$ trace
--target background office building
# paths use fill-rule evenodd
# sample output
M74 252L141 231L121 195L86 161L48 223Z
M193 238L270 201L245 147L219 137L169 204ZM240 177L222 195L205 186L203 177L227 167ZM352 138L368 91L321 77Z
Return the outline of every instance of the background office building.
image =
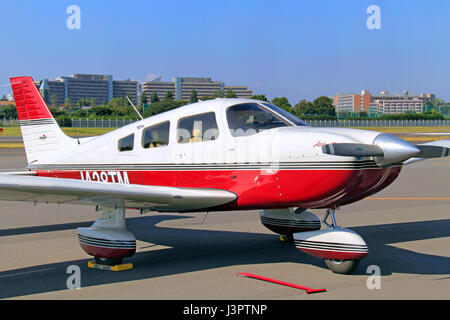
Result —
M149 101L152 94L152 93L156 93L159 99L163 100L167 92L170 91L172 94L174 98L175 96L175 84L172 82L165 82L161 81L161 76L158 77L150 81L143 82L141 85L141 93L145 93Z
M60 77L53 80L44 79L44 80L35 82L42 95L47 103L59 105L63 104L67 98L72 103L76 103L81 99L95 99L97 105L108 102L117 97L124 97L128 95L135 105L137 101L138 82L129 80L121 81L113 80L112 75L78 74L74 74L70 77Z
M249 98L253 95L253 91L248 89L246 86L226 86L223 82L217 81L212 81L211 78L189 77L177 77L172 79L172 82L162 82L160 77L156 78L156 79L142 83L142 92L146 93L147 97L150 97L152 93L156 93L160 100L164 99L167 91L171 91L176 100L189 100L193 90L196 90L198 99L208 96L210 97L220 91L224 96L230 88L235 93L238 98Z
M367 99L368 95L362 92L361 95L353 94L335 95L333 99L334 105L337 113L347 112L351 113L358 112L367 112L370 107L370 99L371 98ZM369 96L370 98L370 93Z
M248 87L244 86L228 86L224 85L224 87L223 91L225 95L228 91L228 90L232 90L237 96L239 98L251 98L253 95L253 90L249 90Z
M367 90L362 90L360 94L336 94L333 98L333 103L337 113L356 113L365 112L369 114L394 114L410 112L419 113L423 112L425 104L426 104L435 98L435 94L409 95L408 91L404 91L403 94L397 94L391 95L386 90L377 95L373 95Z
M413 113L420 113L424 112L424 106L435 98L434 94L409 95L408 91L404 91L403 94L398 94L390 95L389 92L382 92L378 95L372 96L372 99L376 104L378 108L378 112L384 114L394 114L410 112Z

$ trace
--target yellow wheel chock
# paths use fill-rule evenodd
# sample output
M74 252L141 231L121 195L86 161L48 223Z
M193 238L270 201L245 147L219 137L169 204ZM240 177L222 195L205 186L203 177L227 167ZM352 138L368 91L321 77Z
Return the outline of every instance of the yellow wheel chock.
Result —
M122 271L129 270L133 268L133 264L131 263L129 263L117 265L112 266L108 265L97 264L95 261L89 261L88 263L88 267L90 268L102 270L115 271Z

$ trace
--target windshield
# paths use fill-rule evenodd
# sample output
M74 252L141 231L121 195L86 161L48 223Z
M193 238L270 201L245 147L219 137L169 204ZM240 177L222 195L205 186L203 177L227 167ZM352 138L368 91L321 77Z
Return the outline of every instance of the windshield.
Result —
M230 132L233 136L248 136L265 130L280 127L291 126L293 125L276 114L262 107L256 103L244 103L232 106L227 109L227 119Z
M269 108L273 111L281 115L293 123L297 126L308 126L308 124L304 121L300 119L286 110L274 105L268 103L264 103L262 104Z

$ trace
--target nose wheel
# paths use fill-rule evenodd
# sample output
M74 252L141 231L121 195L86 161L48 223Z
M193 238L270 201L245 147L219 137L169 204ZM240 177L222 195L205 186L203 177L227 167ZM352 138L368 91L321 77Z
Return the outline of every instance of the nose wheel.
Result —
M325 259L324 261L326 265L333 273L342 274L350 274L354 272L357 268L359 265L360 260L343 260Z
M297 249L311 255L324 260L325 264L332 272L340 274L349 274L355 271L359 264L359 261L368 254L368 248L366 243L358 234L353 231L348 229L344 229L337 225L334 209L328 209L322 223L326 228L321 230L294 234L294 239ZM327 221L331 218L331 222Z
M351 274L356 270L359 265L360 260L350 259L346 260L342 259L323 259L326 265L333 273L342 274ZM334 229L341 228L337 224L335 214L335 210L333 209L329 208L322 222L327 228ZM326 221L330 217L331 219L331 225Z

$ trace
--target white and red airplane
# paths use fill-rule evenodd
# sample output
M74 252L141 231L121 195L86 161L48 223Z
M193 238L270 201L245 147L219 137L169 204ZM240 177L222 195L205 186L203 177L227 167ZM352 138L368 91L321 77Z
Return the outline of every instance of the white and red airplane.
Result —
M57 124L30 76L10 78L14 95L28 162L27 171L0 174L0 200L93 205L102 209L102 215L90 228L78 228L80 246L100 264L119 265L123 258L131 256L136 252L136 238L126 227L125 212L127 208L139 209L142 213L151 211L166 212L221 211L259 209L262 224L271 230L293 241L298 249L324 260L331 271L339 273L351 273L368 253L367 244L357 233L337 226L334 209L374 194L390 185L398 176L403 165L424 159L449 155L450 139L417 146L389 134L373 131L337 128L313 128L287 111L263 101L247 99L218 99L195 103L144 119L100 136L76 139L66 136ZM306 209L328 209L323 221Z

